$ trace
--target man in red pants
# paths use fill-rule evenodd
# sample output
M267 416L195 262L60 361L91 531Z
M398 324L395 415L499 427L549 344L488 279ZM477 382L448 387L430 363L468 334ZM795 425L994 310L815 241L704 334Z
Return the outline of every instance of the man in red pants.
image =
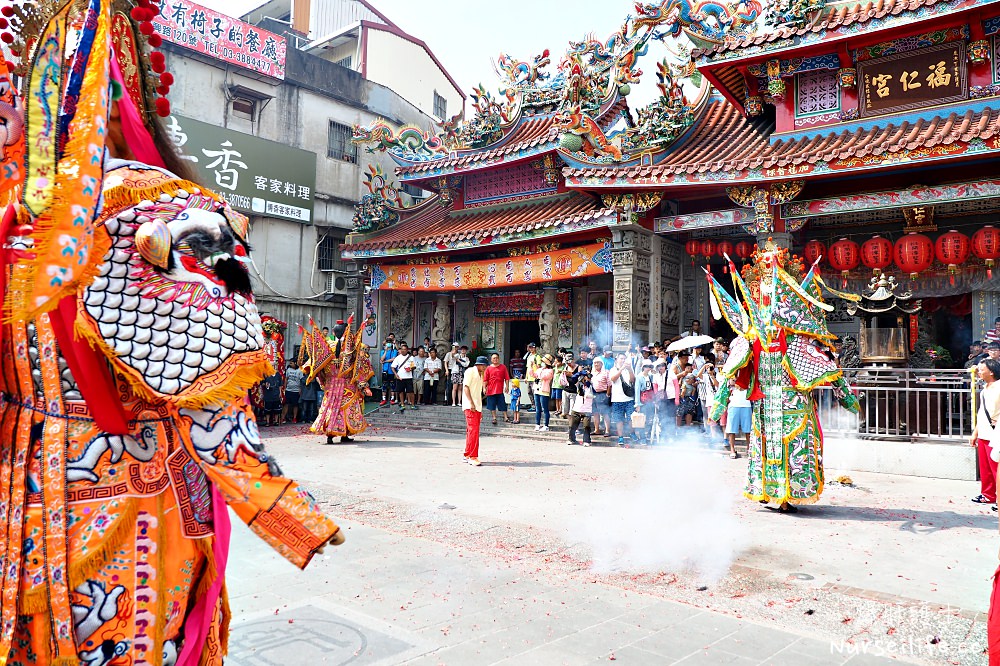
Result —
M479 447L480 425L482 416L483 400L484 375L489 362L485 356L479 356L474 366L465 371L462 390L463 394L462 404L466 419L467 430L466 439L465 460L474 466L480 466L479 455Z

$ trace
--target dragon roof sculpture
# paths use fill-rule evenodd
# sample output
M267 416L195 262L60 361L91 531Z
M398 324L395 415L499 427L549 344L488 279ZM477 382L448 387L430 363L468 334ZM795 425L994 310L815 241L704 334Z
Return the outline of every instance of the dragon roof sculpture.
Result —
M638 60L649 51L650 41L687 38L697 44L744 38L751 33L763 10L759 0L742 0L735 7L718 0L662 0L657 4L635 4L636 18L630 16L603 41L590 34L579 41L571 41L553 71L553 54L547 49L528 59L519 59L502 52L493 65L501 84L495 93L480 83L471 93L473 116L463 121L461 114L439 122L437 134L409 126L398 129L379 119L367 127L355 126L352 140L370 152L383 151L402 167L451 161L464 154L501 147L521 124L533 118L548 118L562 133L552 136L537 152L558 150L572 162L587 164L619 164L644 154L660 152L695 122L699 102L707 98L707 84L700 85L696 103L690 103L681 86L682 79L698 77L682 45L682 65L673 67L667 58L657 64L658 98L637 112L637 122L622 101L642 75ZM606 135L619 120L619 111L628 128ZM430 175L441 175L446 167Z

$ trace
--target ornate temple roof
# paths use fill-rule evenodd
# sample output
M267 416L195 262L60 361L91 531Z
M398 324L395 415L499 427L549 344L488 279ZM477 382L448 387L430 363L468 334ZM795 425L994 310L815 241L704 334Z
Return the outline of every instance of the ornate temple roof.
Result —
M604 208L590 195L573 192L527 200L520 202L487 208L450 210L435 197L391 227L356 241L354 235L348 237L348 242L340 247L343 257L365 257L446 251L487 246L602 227L617 222L617 211L611 208Z
M656 186L764 180L784 176L797 178L898 165L912 167L916 161L1000 151L1000 108L983 107L978 110L964 106L950 113L942 108L937 115L921 118L882 118L823 133L819 131L811 135L785 139L769 140L770 128L763 128L727 102L716 99L700 119L687 139L663 161L655 165L613 168L564 169L563 173L570 187L614 187L642 185Z
M851 38L863 33L886 29L900 25L938 18L945 14L996 3L996 0L866 0L862 2L831 3L813 20L807 20L752 34L741 39L729 39L693 52L692 56L704 65L765 53L770 53L805 46L809 44Z
M541 152L538 148L550 143L554 149L560 133L556 127L552 116L530 118L520 123L505 139L501 144L492 149L472 151L439 160L429 161L410 166L398 167L397 173L401 178L408 179L430 172L446 171L450 172L491 165L505 158L512 157L516 159L518 153L535 154Z

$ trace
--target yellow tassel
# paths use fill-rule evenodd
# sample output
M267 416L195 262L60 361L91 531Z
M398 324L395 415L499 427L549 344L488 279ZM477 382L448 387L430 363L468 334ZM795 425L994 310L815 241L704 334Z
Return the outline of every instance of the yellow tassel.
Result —
M221 594L221 614L219 632L222 652L223 656L228 654L228 643L230 627L232 616L227 587L224 581Z
M214 193L193 182L180 179L174 179L145 188L137 188L126 185L121 185L110 188L104 193L104 217L109 217L121 210L135 206L144 201L155 201L163 194L174 197L180 189L192 194L196 189L204 196L219 202L219 197Z
M134 535L133 528L135 527L138 510L138 503L131 500L122 510L111 531L106 536L98 549L94 550L83 560L71 563L69 569L70 588L76 588L91 578L106 565L109 560L122 546L126 540Z

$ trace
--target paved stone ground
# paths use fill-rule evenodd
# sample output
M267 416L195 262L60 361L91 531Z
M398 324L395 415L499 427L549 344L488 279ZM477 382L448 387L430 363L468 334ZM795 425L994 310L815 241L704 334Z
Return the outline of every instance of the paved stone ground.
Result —
M289 474L306 484L347 530L348 543L321 556L306 573L298 573L242 528L236 531L229 586L235 619L229 664L357 663L364 664L573 664L611 661L640 664L889 664L882 656L909 663L983 664L988 578L997 564L997 518L968 501L977 488L971 483L852 473L854 485L830 485L820 502L791 517L770 512L739 497L746 462L683 446L660 450L588 449L484 436L480 469L461 463L462 440L452 434L375 432L363 444L326 447L298 428L285 427L268 432L268 447Z

